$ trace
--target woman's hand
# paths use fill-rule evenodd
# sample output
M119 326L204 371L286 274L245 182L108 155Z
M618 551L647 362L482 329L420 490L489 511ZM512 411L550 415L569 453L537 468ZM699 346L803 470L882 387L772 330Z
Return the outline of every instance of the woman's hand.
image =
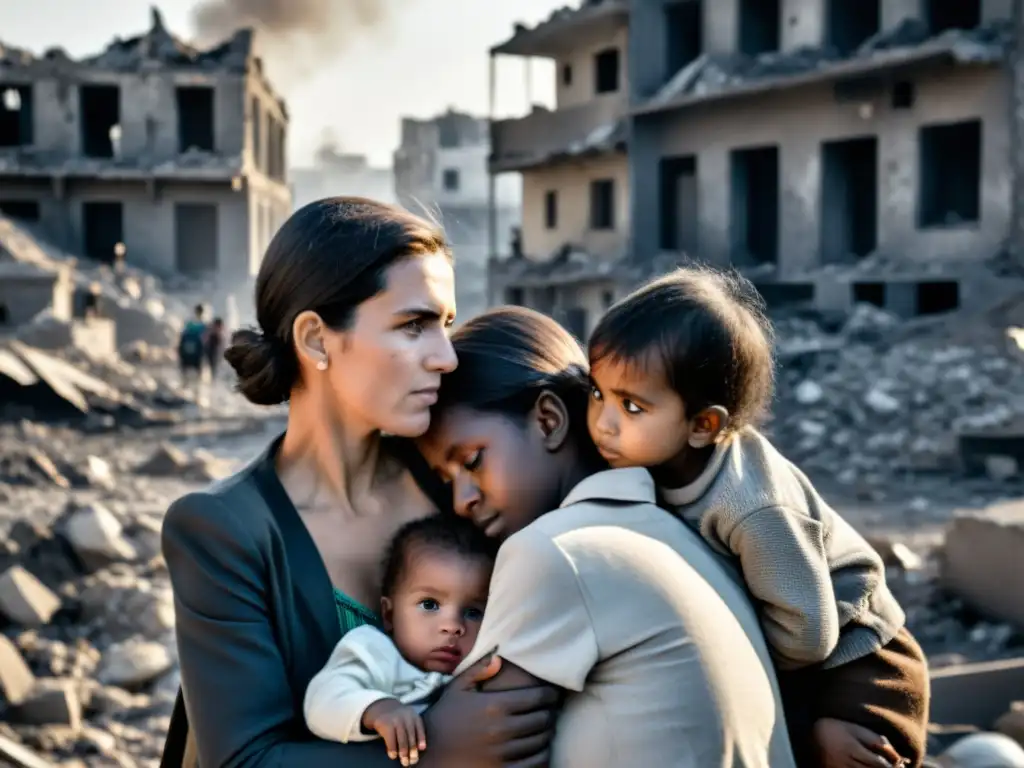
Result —
M500 692L482 692L475 690L476 685L495 676L501 668L501 659L493 655L475 664L450 683L437 703L424 714L430 748L420 755L420 768L494 768L512 766L516 768L542 768L549 765L551 740L554 734L555 715L561 696L554 686L540 686Z

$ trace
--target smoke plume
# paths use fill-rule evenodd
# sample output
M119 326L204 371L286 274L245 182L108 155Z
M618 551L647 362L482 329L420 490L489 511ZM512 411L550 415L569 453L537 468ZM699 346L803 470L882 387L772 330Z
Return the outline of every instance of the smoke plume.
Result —
M251 27L257 30L256 39L257 52L264 60L275 82L283 86L311 73L318 67L342 55L350 42L361 35L385 29L393 11L394 0L202 0L192 11L197 43L202 46L214 45L228 38L239 28Z

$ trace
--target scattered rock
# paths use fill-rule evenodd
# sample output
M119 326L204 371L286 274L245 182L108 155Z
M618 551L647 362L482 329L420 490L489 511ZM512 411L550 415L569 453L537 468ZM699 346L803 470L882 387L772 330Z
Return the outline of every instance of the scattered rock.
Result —
M35 685L35 678L16 647L6 636L0 634L0 701L16 706L24 702Z
M164 674L171 668L173 661L167 648L163 644L134 638L124 642L112 645L104 655L99 672L98 678L102 683L130 689L149 683Z
M105 460L95 456L87 457L86 477L91 485L108 490L113 490L116 484L110 464Z
M56 679L40 679L26 698L11 714L12 718L18 722L29 725L63 725L76 730L80 728L82 723L82 706L73 681Z
M20 566L14 566L0 575L0 613L14 623L27 627L46 625L61 606L61 600L34 576Z
M137 554L133 546L124 536L121 524L107 508L98 504L92 504L74 512L66 522L64 532L75 551L84 562L98 565L107 562L115 562L135 559Z

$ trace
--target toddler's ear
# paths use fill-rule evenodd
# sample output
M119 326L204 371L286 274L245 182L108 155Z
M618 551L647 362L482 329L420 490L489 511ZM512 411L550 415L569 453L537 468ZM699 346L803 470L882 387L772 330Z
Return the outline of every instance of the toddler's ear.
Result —
M698 413L691 422L691 428L688 443L689 447L699 449L707 447L715 443L729 422L729 412L721 406L712 406Z

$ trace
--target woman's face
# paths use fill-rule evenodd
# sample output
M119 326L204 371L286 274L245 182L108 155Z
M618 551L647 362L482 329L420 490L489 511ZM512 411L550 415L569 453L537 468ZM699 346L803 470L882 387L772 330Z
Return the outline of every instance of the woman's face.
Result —
M456 514L470 519L489 536L505 539L560 504L564 459L551 445L551 431L534 413L522 420L460 406L451 406L435 416L431 428L420 441L420 449L435 470L452 484Z
M358 307L351 327L343 331L325 331L323 344L329 365L326 371L312 371L314 375L328 376L332 395L346 422L398 436L415 437L425 433L430 423L430 408L436 401L442 373L454 370L457 360L447 334L455 316L454 273L450 260L442 252L401 260L388 270L384 290Z

